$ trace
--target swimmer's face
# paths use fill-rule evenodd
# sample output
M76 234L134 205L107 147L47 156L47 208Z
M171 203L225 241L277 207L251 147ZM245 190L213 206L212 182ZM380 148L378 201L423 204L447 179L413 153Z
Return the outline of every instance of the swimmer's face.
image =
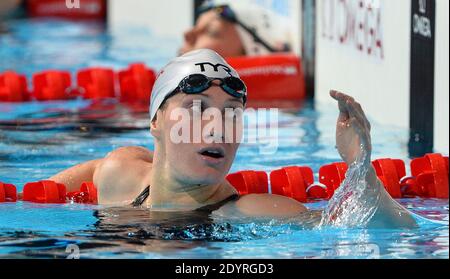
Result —
M179 93L168 99L165 106L157 112L157 118L152 124L152 133L156 139L158 153L163 153L156 155L164 162L165 166L176 180L192 186L203 185L215 185L221 183L230 169L238 149L243 127L241 117L227 117L225 111L235 110L243 112L243 100L227 95L219 86L213 86L201 94L189 94ZM174 135L180 140L179 136L189 140L180 143L173 140ZM218 113L213 117L205 117L212 112ZM201 117L195 122L194 115ZM180 117L183 112L189 117ZM180 128L187 127L187 129Z
M227 57L240 56L245 54L244 48L237 31L235 25L220 18L216 11L209 11L200 16L195 26L184 34L184 44L180 51L181 55L193 50L205 48L214 50L222 56Z

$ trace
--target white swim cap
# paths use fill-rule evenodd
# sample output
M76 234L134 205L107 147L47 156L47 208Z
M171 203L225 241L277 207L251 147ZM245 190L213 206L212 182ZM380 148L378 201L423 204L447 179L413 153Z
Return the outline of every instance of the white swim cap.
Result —
M172 93L179 85L182 80L186 77L193 74L202 74L208 77L222 79L228 77L233 77L240 78L238 74L219 54L212 50L208 49L201 49L199 50L194 50L174 59L161 70L154 85L151 96L150 109L150 114L151 120L153 120L158 110L168 95Z
M263 41L272 48L278 51L289 51L292 47L292 40L287 21L270 10L258 5L245 1L209 0L199 9L207 10L212 7L229 6L234 13L239 21L253 32ZM266 55L272 52L260 42L258 42L252 34L242 26L239 24L235 24L238 33L245 50L247 56Z

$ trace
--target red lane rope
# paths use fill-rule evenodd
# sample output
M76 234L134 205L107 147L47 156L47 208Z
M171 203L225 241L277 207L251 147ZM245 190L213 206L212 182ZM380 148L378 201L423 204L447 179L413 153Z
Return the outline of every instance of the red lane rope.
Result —
M270 176L271 193L290 197L304 203L330 199L345 178L347 167L343 162L326 165L320 168L319 175L320 182L314 183L313 170L308 167L291 166L272 171L268 177L267 172L250 170L229 174L227 179L241 195L269 193L269 178ZM412 176L406 176L405 164L402 160L392 159L380 159L372 162L376 170L377 175L383 183L386 189L393 198L404 198L415 197L449 199L449 185L448 181L449 173L448 157L444 157L440 154L429 154L411 161L411 170ZM78 191L67 193L65 185L50 181L41 181L24 184L22 201L38 203L63 203L70 202L92 204L98 204L97 187L91 182L84 182ZM0 182L0 203L17 201L17 191L14 185Z
M26 76L12 71L0 72L0 102L22 102L33 101L69 100L79 97L87 99L117 98L122 102L130 103L141 102L149 102L152 89L156 80L156 72L142 63L130 64L127 69L116 72L109 68L99 67L93 67L79 70L73 78L69 71L55 70L45 70L32 75L32 89L28 88ZM303 100L306 96L304 77L300 58L292 54L276 54L260 57L237 57L228 59L229 63L236 69L247 85L249 92L248 100L253 103L264 102L295 101ZM279 88L283 88L283 95L278 94Z

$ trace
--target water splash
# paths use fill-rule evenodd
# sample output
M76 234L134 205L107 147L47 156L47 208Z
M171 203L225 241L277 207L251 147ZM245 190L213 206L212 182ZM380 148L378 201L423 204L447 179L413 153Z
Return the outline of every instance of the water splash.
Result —
M363 151L361 158L357 160L349 166L345 179L328 204L322 215L322 219L320 223L319 228L330 226L342 228L362 228L366 227L378 209L380 200L380 185L369 185L366 179L370 164L366 160L369 156Z

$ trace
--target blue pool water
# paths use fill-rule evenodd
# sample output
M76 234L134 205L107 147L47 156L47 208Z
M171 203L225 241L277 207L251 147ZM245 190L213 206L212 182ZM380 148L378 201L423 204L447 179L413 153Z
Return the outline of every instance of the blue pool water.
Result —
M65 258L72 253L73 244L78 246L82 258L392 258L449 258L448 220L449 216L448 200L420 199L405 199L400 202L410 210L428 218L443 221L440 225L424 222L419 228L410 230L324 229L311 229L294 221L268 221L238 220L232 223L213 221L211 217L190 213L154 213L140 209L114 208L74 204L44 205L19 202L0 204L0 258ZM89 101L75 101L17 104L0 104L0 181L16 184L20 191L24 183L44 179L64 169L84 161L100 158L118 147L135 145L153 149L153 140L148 131L148 116L110 100L102 103L100 112L114 113L114 117L93 118L88 107L93 104ZM108 31L101 25L94 23L70 23L62 21L19 20L8 22L9 33L0 34L0 72L11 69L24 73L30 78L33 73L48 68L67 69L74 73L80 68L100 65L120 69L140 60L157 70L175 55L179 39L157 37L145 29L130 26ZM284 112L280 113L279 147L276 155L260 155L257 145L245 144L241 146L231 172L249 169L269 171L288 165L308 165L317 173L319 166L341 160L334 147L337 107L333 105L308 103L299 112ZM408 131L400 128L372 123L373 158L400 158L409 164L407 149ZM313 210L324 209L326 201L306 205Z

